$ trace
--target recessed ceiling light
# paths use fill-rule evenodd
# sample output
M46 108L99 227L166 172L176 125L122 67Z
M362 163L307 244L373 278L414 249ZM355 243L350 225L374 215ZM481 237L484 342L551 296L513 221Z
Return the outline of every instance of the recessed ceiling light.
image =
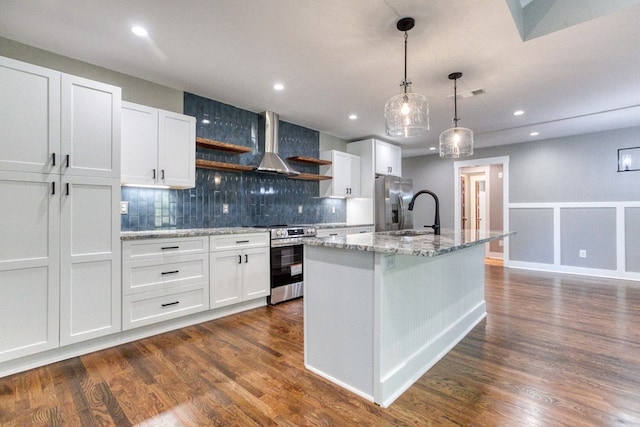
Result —
M202 122L204 124L210 124L210 120L208 119L203 119Z
M514 111L513 115L515 116L519 116L524 114L524 111L522 110L518 110Z
M355 114L350 114L349 117L350 120L355 120L359 117Z
M144 28L140 26L133 26L131 29L132 32L137 35L141 37L145 37L148 36L148 31Z
M532 133L531 131L530 136L538 136L539 134L539 132L535 131L533 132Z
M273 89L276 90L280 91L284 89L284 85L280 83L277 83L273 85Z

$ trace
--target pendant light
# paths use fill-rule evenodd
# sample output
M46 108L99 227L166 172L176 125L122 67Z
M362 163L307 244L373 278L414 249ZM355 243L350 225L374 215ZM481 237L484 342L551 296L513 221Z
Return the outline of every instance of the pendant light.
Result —
M410 17L400 19L397 23L397 30L404 32L404 79L400 85L403 89L402 93L391 98L387 102L385 106L385 131L388 136L399 137L412 137L420 135L429 130L428 103L425 96L410 91L411 82L407 78L407 32L414 27L415 23L414 19Z
M473 133L469 128L458 127L458 121L460 120L457 116L457 79L461 78L463 74L460 72L455 72L448 75L449 80L454 80L454 117L453 119L454 127L446 130L440 134L439 141L439 149L440 157L445 158L456 158L467 157L473 155Z

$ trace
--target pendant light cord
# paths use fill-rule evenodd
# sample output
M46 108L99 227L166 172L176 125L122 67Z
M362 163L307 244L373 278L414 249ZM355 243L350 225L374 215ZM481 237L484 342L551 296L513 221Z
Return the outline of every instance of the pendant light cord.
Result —
M459 119L457 115L457 79L454 79L454 127L458 127L458 123Z
M406 95L408 83L407 78L407 42L408 36L407 31L405 31L404 44L404 79L403 84L404 88L404 92Z

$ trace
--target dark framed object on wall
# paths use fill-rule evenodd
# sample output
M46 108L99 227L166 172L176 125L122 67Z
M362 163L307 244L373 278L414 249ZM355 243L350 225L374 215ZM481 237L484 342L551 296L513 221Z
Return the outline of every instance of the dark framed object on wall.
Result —
M618 149L618 172L639 171L640 169L640 147L634 147L630 148Z

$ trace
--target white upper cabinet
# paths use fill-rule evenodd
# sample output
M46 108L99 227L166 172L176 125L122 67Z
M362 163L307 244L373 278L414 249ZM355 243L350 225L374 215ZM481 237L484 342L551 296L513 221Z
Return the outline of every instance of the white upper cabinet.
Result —
M62 74L61 123L61 147L60 172L64 175L120 178L120 133L121 89L117 87L74 76Z
M122 101L122 144L121 167L121 182L126 184L153 185L157 183L158 153L158 109Z
M195 186L195 118L193 117L127 102L122 102L122 164L121 183L129 185L160 185L178 188L191 188Z
M49 173L57 169L60 162L60 80L61 76L59 72L6 58L0 57L0 131L0 170Z
M397 146L381 141L375 140L375 173L378 175L385 175L402 176L402 165L401 148Z
M323 175L332 176L331 180L320 181L320 197L360 197L360 158L356 155L334 150L330 151L322 152L320 156L322 160L330 160L333 164L326 166L321 166L320 171Z

